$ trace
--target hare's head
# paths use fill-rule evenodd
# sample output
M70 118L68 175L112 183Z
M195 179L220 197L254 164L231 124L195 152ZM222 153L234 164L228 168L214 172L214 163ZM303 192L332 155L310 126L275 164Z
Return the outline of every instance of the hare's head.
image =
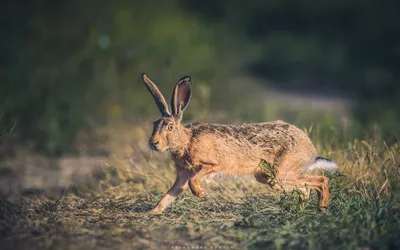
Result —
M187 136L181 123L183 112L186 108L191 98L191 78L188 76L181 78L177 83L173 91L171 102L172 114L169 110L165 99L155 84L143 73L142 78L147 88L152 95L161 113L162 117L154 122L152 135L149 139L149 147L154 150L160 151L171 150L175 151L184 147L187 141Z

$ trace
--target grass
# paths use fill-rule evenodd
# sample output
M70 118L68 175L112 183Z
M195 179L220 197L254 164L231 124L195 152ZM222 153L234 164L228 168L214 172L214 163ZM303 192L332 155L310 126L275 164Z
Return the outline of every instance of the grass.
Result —
M372 138L366 141L354 141L345 145L334 141L316 142L318 151L339 163L340 169L338 173L329 174L332 201L328 211L319 211L315 192L304 207L299 206L296 194L285 194L274 192L250 179L217 179L206 185L207 196L199 199L186 190L162 215L151 215L147 213L157 202L173 181L173 169L170 160L163 154L147 152L145 140L147 131L139 127L130 129L128 133L122 133L111 139L110 144L115 150L103 169L95 171L97 181L78 186L71 186L55 199L40 197L22 197L12 200L6 197L0 198L0 244L3 249L116 249L301 249L400 249L400 243L400 148L397 142L389 146L379 138ZM120 146L129 144L127 138L135 138L134 146L130 149Z

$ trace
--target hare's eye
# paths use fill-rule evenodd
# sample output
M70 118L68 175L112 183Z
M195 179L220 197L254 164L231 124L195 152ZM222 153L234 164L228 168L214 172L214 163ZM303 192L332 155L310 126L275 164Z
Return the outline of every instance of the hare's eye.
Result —
M174 125L171 123L169 125L168 123L168 128L171 132L174 128Z

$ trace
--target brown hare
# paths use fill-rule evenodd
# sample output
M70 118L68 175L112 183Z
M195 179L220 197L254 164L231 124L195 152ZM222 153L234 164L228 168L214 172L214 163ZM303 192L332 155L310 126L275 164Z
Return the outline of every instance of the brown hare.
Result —
M316 156L316 150L308 136L303 131L292 125L279 120L270 122L236 125L227 125L200 123L194 123L186 125L181 124L183 113L191 98L191 78L187 76L180 79L177 83L173 91L171 103L171 113L163 96L155 84L143 73L142 78L147 88L152 95L163 117L154 122L153 132L149 140L149 148L160 152L169 151L174 162L177 172L174 184L150 212L155 213L160 213L168 206L188 187L194 195L201 197L206 194L201 185L202 179L211 174L236 175L253 175L257 181L278 190L287 189L298 189L304 192L305 197L309 198L309 189L316 189L319 194L321 207L328 207L330 197L327 177L321 176L314 176L307 174L308 170L317 168L329 170L337 169L337 164L327 159ZM260 165L266 166L275 171L269 171Z

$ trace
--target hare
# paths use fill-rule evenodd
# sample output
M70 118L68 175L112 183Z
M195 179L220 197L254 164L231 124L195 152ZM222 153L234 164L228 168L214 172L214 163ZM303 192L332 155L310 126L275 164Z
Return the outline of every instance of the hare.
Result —
M199 123L194 123L186 125L181 124L183 112L187 107L191 98L191 78L187 76L182 78L177 82L172 95L170 112L163 96L155 84L143 72L142 79L153 98L163 117L154 122L153 131L149 139L149 148L160 152L169 151L177 171L175 183L149 213L160 213L167 207L188 187L194 195L200 197L204 196L205 192L201 185L202 179L211 174L236 175L253 175L258 182L265 184L276 190L289 189L300 189L308 199L310 189L316 189L319 194L320 205L323 209L329 205L330 196L327 177L321 176L314 176L307 174L307 170L316 169L336 170L339 166L330 160L316 156L316 150L309 137L302 131L293 125L280 121L276 121L252 124L230 125Z

